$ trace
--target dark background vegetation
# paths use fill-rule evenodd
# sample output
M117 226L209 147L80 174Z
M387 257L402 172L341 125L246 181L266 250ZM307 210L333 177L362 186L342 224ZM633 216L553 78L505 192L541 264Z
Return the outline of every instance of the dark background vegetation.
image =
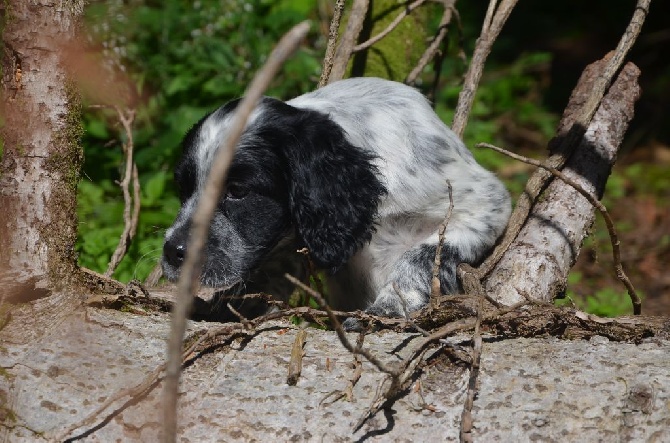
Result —
M274 83L268 94L287 99L315 88L320 73L331 2L311 0L212 0L190 1L116 0L93 2L88 6L88 33L92 49L99 50L109 71L126 76L137 113L133 136L142 190L142 208L137 236L113 277L122 281L145 278L160 258L163 234L179 208L172 181L172 167L180 151L180 138L198 119L227 100L240 96L277 39L294 24L309 17L314 24L308 40ZM477 142L491 142L531 157L542 158L570 92L584 67L615 47L632 14L635 1L592 1L534 2L521 0L495 45L485 71L465 135L466 144L472 148ZM604 200L620 231L624 266L638 289L644 294L644 314L670 314L670 276L665 272L670 259L670 131L667 115L670 98L670 30L667 2L656 1L630 58L641 68L643 94L616 167L610 179ZM86 133L84 177L79 187L79 264L103 272L122 232L123 199L118 184L123 167L121 144L125 136L114 112L88 107L84 116ZM599 315L615 315L631 312L629 299L612 272L609 243L604 224L598 221L570 277L568 295L579 306ZM488 1L456 2L462 21L462 34L453 26L434 106L442 118L449 124L467 64L458 55L471 55ZM491 152L473 149L478 160L501 175L513 193L519 193L532 169ZM430 67L423 78L429 86L434 74Z

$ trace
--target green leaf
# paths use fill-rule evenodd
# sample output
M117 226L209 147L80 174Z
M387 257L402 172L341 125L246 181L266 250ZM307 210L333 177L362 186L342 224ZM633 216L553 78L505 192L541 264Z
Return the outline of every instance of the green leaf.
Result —
M158 171L149 176L148 180L146 182L142 187L142 206L151 206L157 203L163 195L167 178L167 173L164 171Z

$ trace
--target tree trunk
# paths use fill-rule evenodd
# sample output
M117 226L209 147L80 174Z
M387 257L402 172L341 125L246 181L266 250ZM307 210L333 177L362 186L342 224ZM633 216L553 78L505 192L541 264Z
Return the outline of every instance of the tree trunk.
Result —
M550 302L566 288L568 274L577 259L582 245L595 219L595 209L591 203L570 185L555 177L535 204L529 217L519 234L493 270L485 283L485 291L502 304L512 305L529 297ZM630 63L623 67L605 96L590 125L586 130L581 142L569 158L562 172L590 194L600 200L628 125L634 114L634 105L641 92L637 82L640 72L636 66ZM600 75L608 59L606 58L589 66L584 72L566 108L557 135L550 147L555 150L574 128L574 116L579 113L595 79Z
M77 19L83 11L83 0L48 2L44 0L7 0L2 7L4 27L2 33L4 48L2 72L2 95L4 126L2 130L3 149L0 167L0 251L0 297L14 301L27 301L48 295L50 287L69 282L77 273L75 246L77 231L76 192L82 158L79 142L81 134L80 105L77 94L68 82L60 58L62 46L75 35Z

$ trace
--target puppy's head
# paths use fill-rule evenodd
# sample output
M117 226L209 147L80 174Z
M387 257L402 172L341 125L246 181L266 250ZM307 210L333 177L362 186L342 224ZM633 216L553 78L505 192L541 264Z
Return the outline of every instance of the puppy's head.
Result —
M348 142L342 129L327 116L318 112L296 108L275 99L264 98L253 113L241 138L227 176L226 191L219 201L209 232L201 276L202 284L215 287L228 287L245 280L262 265L264 260L281 240L295 237L294 248L307 247L314 262L321 267L334 269L345 263L362 244L371 238L378 203L385 190L372 163L373 156ZM237 102L231 102L205 117L190 130L183 142L183 154L175 172L175 180L179 188L181 208L173 225L166 232L162 265L165 276L170 280L176 280L186 253L191 219L203 189L216 149L225 138Z

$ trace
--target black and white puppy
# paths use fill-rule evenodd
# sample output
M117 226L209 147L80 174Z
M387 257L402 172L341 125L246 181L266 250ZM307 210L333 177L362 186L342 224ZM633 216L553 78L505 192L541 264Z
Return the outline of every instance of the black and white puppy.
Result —
M447 179L453 187L453 212L448 224L442 251L440 276L443 292L456 293L459 289L455 268L462 262L474 264L482 259L504 230L510 214L510 196L501 182L491 173L482 168L457 136L439 119L421 93L400 83L373 78L356 78L340 81L286 102L264 97L253 113L242 136L228 174L225 196L220 201L210 229L201 279L204 285L221 289L217 298L263 291L285 301L293 289L283 274L287 272L302 277L304 257L295 251L306 246L315 265L328 270L327 290L331 305L343 310L362 309L377 315L400 316L423 307L428 301L439 228L449 208ZM176 281L186 249L191 217L202 190L215 150L226 136L237 101L233 101L206 116L189 131L183 142L184 153L175 173L182 205L174 224L166 232L162 264L165 277ZM265 308L245 302L236 306L246 315L257 315Z

